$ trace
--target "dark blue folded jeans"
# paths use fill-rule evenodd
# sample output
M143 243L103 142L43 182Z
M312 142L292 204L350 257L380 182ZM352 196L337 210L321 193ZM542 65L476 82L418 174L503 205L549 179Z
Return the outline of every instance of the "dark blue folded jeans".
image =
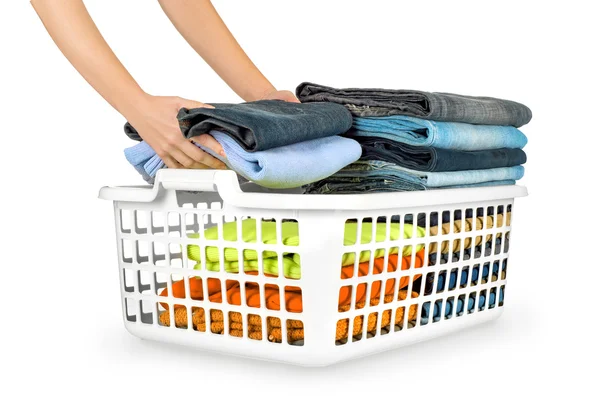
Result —
M355 136L350 136L360 143L362 148L362 160L369 160L384 161L415 170L433 172L474 170L517 166L525 163L527 159L524 151L520 149L511 149L507 148L491 150L467 151L440 149L433 147L413 146L384 138Z
M351 88L347 89L337 89L321 85L306 82L299 85L296 90L297 97L303 102L326 101L345 105L356 116L376 116L405 115L438 121L461 122L473 124L496 125L509 125L517 127L527 124L531 119L532 115L530 109L524 105L516 102L494 98L469 96L446 93L427 92L412 90L370 89Z
M349 111L343 106L332 103L314 103L304 104L287 102L276 100L261 100L239 104L211 104L216 108L181 109L177 116L182 133L189 138L215 130L220 131L230 136L245 150L249 152L266 150L315 139L341 134L347 131L352 126L352 117ZM138 141L143 140L132 125L128 123L124 126L126 134L131 138Z

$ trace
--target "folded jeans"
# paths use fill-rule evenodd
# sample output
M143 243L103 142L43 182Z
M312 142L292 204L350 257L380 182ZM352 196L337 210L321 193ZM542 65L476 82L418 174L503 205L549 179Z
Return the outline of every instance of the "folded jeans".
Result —
M338 89L312 83L305 82L296 87L296 96L303 102L326 101L346 105L355 116L370 116L403 115L418 117L438 121L451 121L475 124L522 126L529 122L532 116L530 109L524 105L516 102L489 97L468 96L448 93L429 92L410 90L376 89L364 89L358 88Z
M342 106L331 103L300 104L276 100L260 100L241 104L218 103L212 104L215 108L180 109L177 117L180 128L185 137L190 138L215 130L221 131L228 135L244 149L249 152L266 150L314 139L337 135L345 132L351 127L352 119L351 114ZM131 124L127 123L125 127L125 133L132 139L139 141L143 140Z
M362 148L361 160L372 161L385 161L409 169L430 172L441 172L485 169L516 166L526 163L526 155L523 150L506 148L489 150L468 151L443 149L426 146L414 146L381 137L372 137L354 136L353 138L358 141Z
M353 119L353 130L347 133L349 137L359 136L384 138L394 141L415 146L428 146L442 149L472 151L506 148L523 148L527 143L527 138L520 130L512 126L478 125L453 122L440 122L405 116L391 116L389 117L361 117Z

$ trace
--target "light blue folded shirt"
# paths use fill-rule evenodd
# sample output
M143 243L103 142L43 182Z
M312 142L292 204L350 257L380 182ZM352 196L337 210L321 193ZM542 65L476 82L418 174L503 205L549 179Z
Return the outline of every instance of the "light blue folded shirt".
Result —
M405 116L387 116L383 117L355 117L352 124L355 129L350 135L380 137L416 146L426 146L446 149L471 151L476 150L484 150L504 148L523 148L527 143L527 138L519 129L509 126L478 125L454 122L440 122Z
M245 178L265 187L272 188L296 188L323 179L333 174L349 164L359 159L361 155L361 146L354 140L337 136L321 138L258 152L247 152L236 142L227 135L218 131L209 132L222 146L226 157L222 157L203 147L199 146L203 150L224 162L230 168ZM124 150L126 158L143 177L147 182L152 183L158 170L164 167L164 163L147 143L143 142Z

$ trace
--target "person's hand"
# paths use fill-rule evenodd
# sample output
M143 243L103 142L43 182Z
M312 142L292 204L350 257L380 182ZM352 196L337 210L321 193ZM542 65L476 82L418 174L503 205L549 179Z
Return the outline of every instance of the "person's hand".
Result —
M205 147L224 157L225 155L221 146L211 135L205 134L187 140L182 133L176 117L180 108L215 108L210 105L177 97L148 96L135 105L135 111L125 116L138 133L155 150L158 155L169 168L211 169L226 169L225 164L198 148L192 141Z
M282 100L288 102L293 102L298 103L300 102L297 98L291 91L285 90L275 90L262 97L262 100Z

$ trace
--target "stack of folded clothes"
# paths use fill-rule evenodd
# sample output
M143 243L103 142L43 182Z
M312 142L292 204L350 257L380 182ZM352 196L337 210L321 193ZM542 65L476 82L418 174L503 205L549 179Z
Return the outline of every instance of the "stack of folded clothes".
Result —
M354 140L340 136L352 127L352 115L345 107L332 103L311 103L303 104L272 100L263 100L240 104L213 104L214 108L181 109L177 116L182 133L187 139L206 133L211 134L223 147L225 158L204 147L198 146L222 161L241 176L265 187L274 188L295 188L326 178L359 158L361 153L361 146ZM166 166L148 143L143 142L125 150L125 156L148 183L152 183L158 170ZM142 141L136 129L127 122L125 132L132 139Z
M527 137L517 128L529 122L531 118L531 111L525 106L515 102L487 97L477 97L443 93L431 93L418 91L373 89L337 89L309 83L304 83L298 86L296 94L303 103L318 102L329 102L344 105L353 115L352 129L344 135L358 141L363 149L361 159L327 178L306 186L306 193L353 193L418 190L480 186L508 185L523 177L526 155L522 149L527 143Z

